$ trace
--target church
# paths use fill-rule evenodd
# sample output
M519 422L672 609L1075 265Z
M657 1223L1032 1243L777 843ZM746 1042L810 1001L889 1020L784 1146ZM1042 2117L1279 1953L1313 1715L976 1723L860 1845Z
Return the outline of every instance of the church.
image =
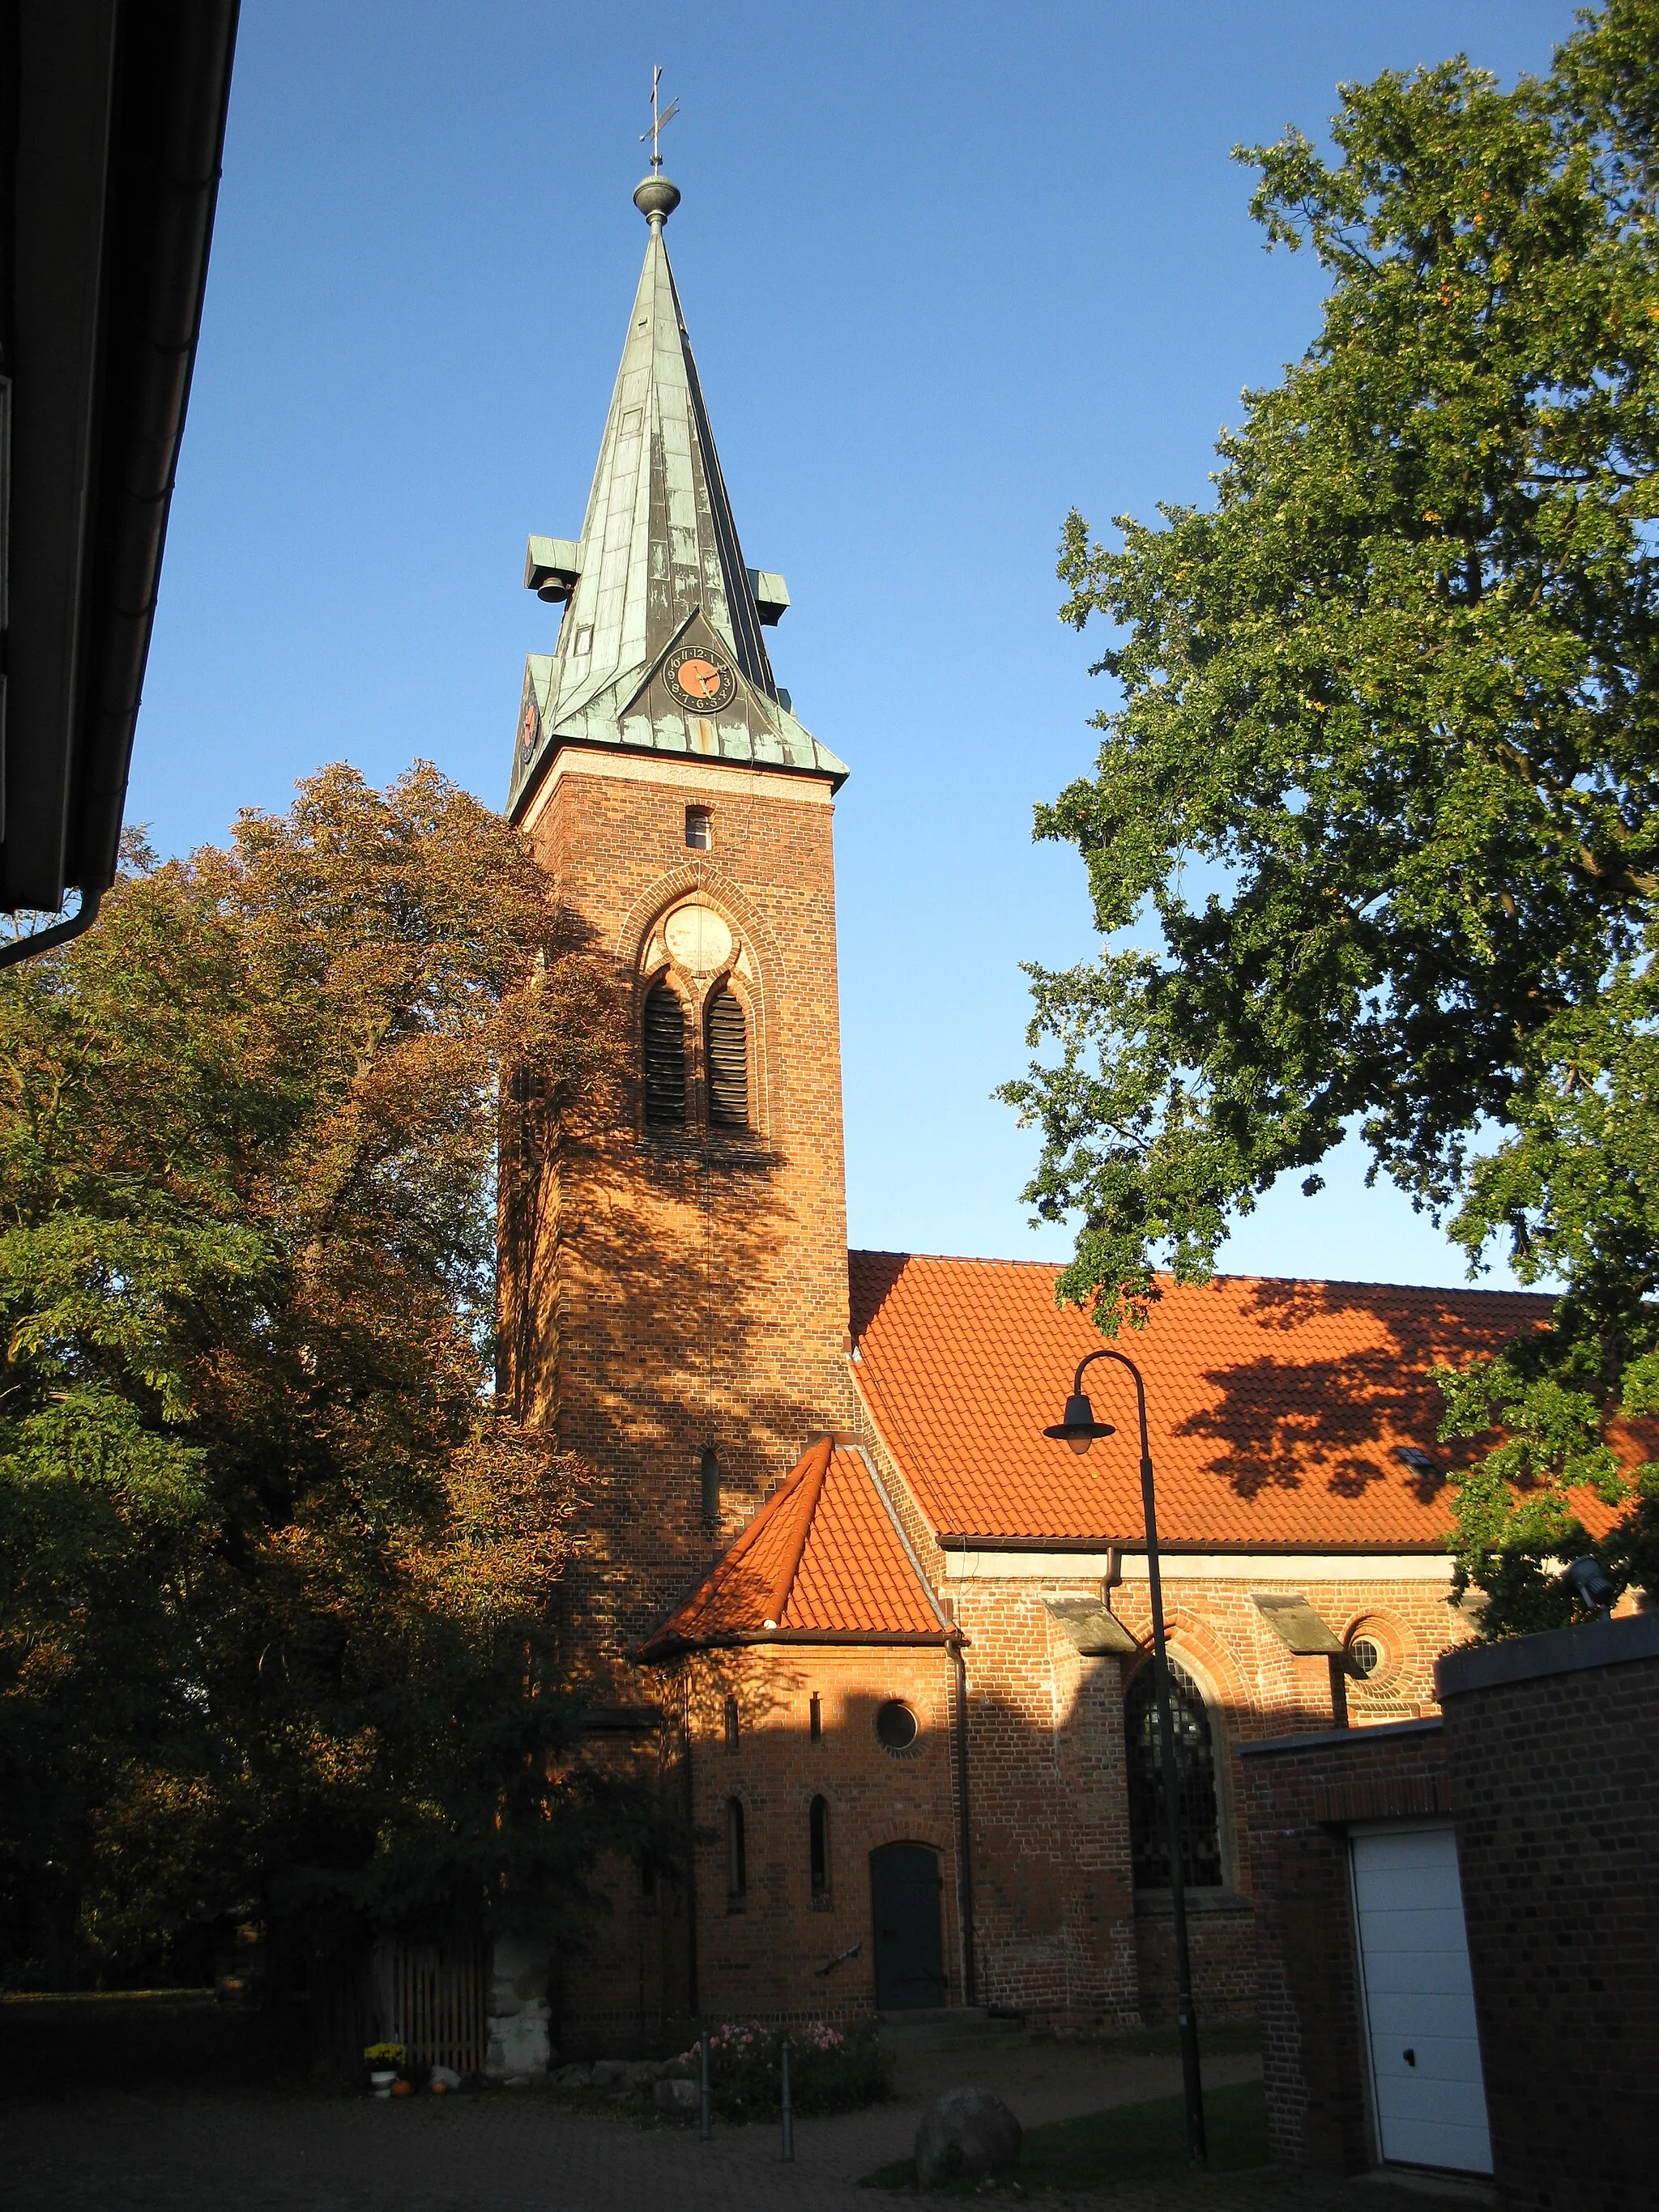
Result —
M769 640L790 606L782 575L746 564L665 240L680 192L657 172L633 196L647 223L645 256L580 535L530 538L526 585L562 613L555 649L526 665L508 807L588 941L623 977L634 1024L627 1110L605 1125L565 1131L532 1165L505 1230L504 1374L522 1417L550 1425L592 1471L591 1505L568 1585L568 1653L605 1753L654 1778L688 1839L677 1863L610 1868L608 1912L581 1953L546 1965L498 1955L495 2064L644 2046L689 2014L795 2021L963 2007L1064 2032L1173 2017L1170 1864L1153 1753L1147 1566L1132 1385L1118 1368L1091 1370L1097 1414L1118 1431L1079 1451L1047 1435L1098 1334L1083 1313L1055 1305L1052 1266L847 1249L832 830L848 769L775 678ZM1435 1656L1472 1632L1451 1599L1447 1473L1433 1366L1505 1340L1549 1310L1541 1297L1227 1277L1165 1293L1127 1349L1145 1374L1182 1775L1182 1840L1200 2015L1253 2009L1255 1965L1238 1752L1250 1740L1431 1714Z

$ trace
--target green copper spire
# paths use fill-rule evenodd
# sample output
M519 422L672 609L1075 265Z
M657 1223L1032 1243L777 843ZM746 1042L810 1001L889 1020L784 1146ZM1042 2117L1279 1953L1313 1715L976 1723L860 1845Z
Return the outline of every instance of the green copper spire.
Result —
M745 568L665 247L665 224L681 198L671 179L654 173L633 194L650 228L647 245L580 541L532 538L526 580L544 600L566 603L556 652L527 660L508 811L520 812L554 754L566 744L678 754L845 778L846 767L805 730L776 684L762 633L789 604L781 577ZM693 677L690 694L676 678L683 663Z

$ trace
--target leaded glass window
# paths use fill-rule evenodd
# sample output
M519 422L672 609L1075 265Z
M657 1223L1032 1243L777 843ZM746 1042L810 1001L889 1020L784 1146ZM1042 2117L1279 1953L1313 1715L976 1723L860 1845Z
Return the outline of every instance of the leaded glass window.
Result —
M1190 1887L1220 1887L1223 1881L1213 1740L1203 1697L1192 1680L1173 1658L1169 1662L1179 1796L1182 1882ZM1138 1888L1169 1888L1170 1866L1152 1663L1146 1663L1134 1675L1125 1698L1125 1726L1133 1882Z

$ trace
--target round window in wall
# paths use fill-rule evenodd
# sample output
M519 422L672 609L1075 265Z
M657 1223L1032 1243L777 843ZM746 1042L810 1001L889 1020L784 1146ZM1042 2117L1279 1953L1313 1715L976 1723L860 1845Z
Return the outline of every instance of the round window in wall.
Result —
M1344 1654L1345 1671L1363 1692L1382 1693L1400 1674L1403 1644L1400 1632L1386 1619L1374 1615L1354 1623L1346 1632Z
M918 1720L913 1710L900 1699L884 1701L878 1709L875 1717L875 1728L878 1739L884 1748L890 1752L901 1752L909 1749L915 1742L919 1731Z

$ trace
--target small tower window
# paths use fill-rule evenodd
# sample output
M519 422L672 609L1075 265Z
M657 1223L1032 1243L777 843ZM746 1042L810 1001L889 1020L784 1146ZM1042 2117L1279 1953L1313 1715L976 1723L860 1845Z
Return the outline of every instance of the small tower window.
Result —
M721 985L710 995L706 1018L709 1121L716 1127L746 1128L749 1125L747 1026L742 1005L727 986Z
M708 808L694 805L685 808L684 839L687 848L697 851L709 851L712 848L712 818Z
M809 1816L809 1842L811 1893L814 1905L827 1904L830 1895L830 1808L826 1797L819 1794L811 1800Z
M822 1741L823 1728L822 1704L820 1695L815 1692L811 1694L809 1704L810 1741L815 1744Z
M739 1909L746 1895L746 1860L744 1808L736 1796L727 1799L726 1809L726 1834L728 1886L728 1909Z
M644 1011L642 1045L646 1124L653 1128L684 1127L686 1116L686 1021L684 1003L666 979L659 981L647 994Z
M726 1745L728 1750L735 1752L738 1747L740 1738L738 1707L735 1697L727 1695L724 1702L724 1731Z
M716 1449L712 1441L703 1448L700 1456L699 1469L702 1518L705 1533L714 1533L719 1524L720 1503L720 1474Z

